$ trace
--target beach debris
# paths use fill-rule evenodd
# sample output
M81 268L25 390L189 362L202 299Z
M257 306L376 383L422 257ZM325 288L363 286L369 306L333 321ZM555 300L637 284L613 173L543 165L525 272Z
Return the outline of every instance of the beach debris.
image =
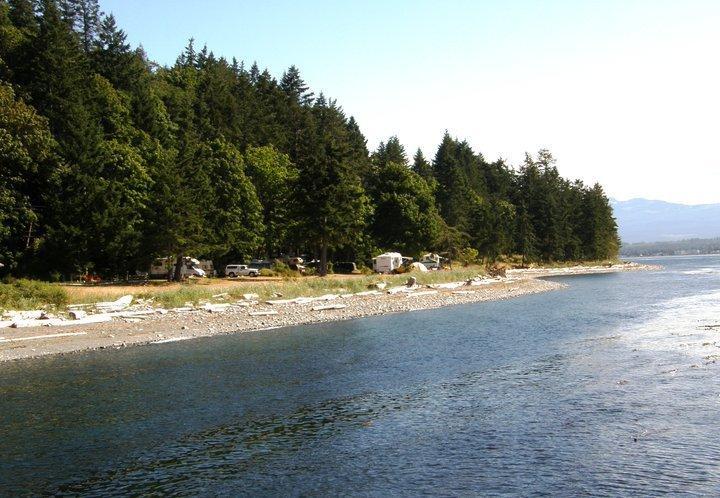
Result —
M448 282L450 283L430 284L428 286L429 288L434 289L447 289L449 290L456 289L465 285L468 285L464 282Z
M387 283L385 282L375 282L377 283L373 283L368 286L368 289L375 290L383 290L387 287Z
M438 290L430 290L426 291L422 291L418 292L410 293L407 294L407 297L417 297L431 295L438 294Z
M341 296L334 294L327 294L322 296L314 297L300 297L292 299L272 300L265 301L267 304L274 305L299 304L308 304L317 301L330 301L336 299Z
M364 291L356 293L355 292L355 296L359 296L361 297L366 296L370 296L377 295L381 294L381 292L377 290L370 290L368 291Z
M208 312L221 312L226 310L230 305L229 303L215 304L206 303L202 309Z
M457 294L462 295L473 294L477 291L469 290L456 290L451 293L453 294Z
M283 297L283 294L278 292L274 292L271 296L272 297L278 298Z
M314 311L320 311L329 310L342 309L347 308L347 305L343 304L332 304L328 305L321 305L310 308Z
M17 342L21 341L36 340L50 338L54 338L71 336L86 335L86 332L70 332L68 333L63 333L42 335L25 337L13 338L9 339L5 338L0 338L0 343Z
M222 293L214 295L211 297L218 299L224 299L228 297L230 295L226 292L224 293Z
M109 302L99 302L94 305L99 311L105 312L116 311L120 311L125 309L131 305L133 299L133 295L124 295L115 301Z
M106 322L111 321L113 315L107 314L97 314L95 315L91 315L75 320L66 320L61 318L39 319L16 320L9 326L12 328L22 328L42 326L65 326L80 325Z
M247 301L255 300L259 299L259 295L255 293L247 293L242 295L243 299Z
M259 303L255 300L249 300L247 301L237 301L234 305L234 306L241 307L246 307L253 306Z
M70 310L68 314L72 320L78 320L86 317L87 316L87 312L83 310Z
M177 312L177 313L193 311L194 309L194 307L190 306L186 306L182 307L172 308L168 311L173 312Z
M414 291L414 287L409 287L406 285L402 285L404 286L398 286L387 289L386 293L389 294L405 293L412 292Z
M296 303L296 299L283 299L281 300L271 300L265 301L266 304L275 305L279 305L292 304Z
M251 316L264 316L276 315L280 314L276 311L272 310L267 310L269 311L261 311L249 312L250 317Z
M37 310L15 311L8 311L3 315L13 321L16 320L41 319L45 312L44 310L41 309Z
M417 280L416 278L411 276L412 277L409 277L405 285L409 288L412 288L416 286Z

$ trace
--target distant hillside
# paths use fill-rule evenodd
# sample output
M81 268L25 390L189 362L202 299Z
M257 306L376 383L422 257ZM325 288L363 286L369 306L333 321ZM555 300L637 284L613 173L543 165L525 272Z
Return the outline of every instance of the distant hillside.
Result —
M623 244L621 248L621 255L626 257L641 256L676 255L715 254L720 254L720 238L712 239L692 239L677 241L672 241L641 243Z
M720 236L720 204L690 205L678 204L661 201L642 199L633 199L626 201L610 200L618 223L620 239L626 244L642 242L671 241L702 238L712 238Z

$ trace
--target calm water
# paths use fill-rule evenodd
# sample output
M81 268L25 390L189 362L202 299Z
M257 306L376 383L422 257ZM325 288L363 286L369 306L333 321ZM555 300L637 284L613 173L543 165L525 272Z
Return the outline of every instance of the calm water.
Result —
M720 323L720 256L655 259L666 267L663 271L564 278L568 290L512 300L313 326L28 361L0 366L0 494L111 495L127 494L232 495L485 495L508 494L535 495L719 495L720 487L720 360L720 329L703 327Z

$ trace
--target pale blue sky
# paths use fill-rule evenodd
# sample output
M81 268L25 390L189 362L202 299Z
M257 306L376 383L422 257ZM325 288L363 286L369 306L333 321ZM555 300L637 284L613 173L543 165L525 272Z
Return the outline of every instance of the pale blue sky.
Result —
M609 194L622 199L638 196L690 203L720 202L720 160L715 152L720 112L720 0L529 1L303 1L100 0L103 11L113 12L134 46L141 42L152 60L171 65L191 36L217 54L257 63L279 77L287 66L295 64L316 93L323 90L357 118L371 146L396 133L411 154L419 146L431 158L445 128L491 159L501 156L517 165L525 152L547 147L555 154L561 174L605 185Z

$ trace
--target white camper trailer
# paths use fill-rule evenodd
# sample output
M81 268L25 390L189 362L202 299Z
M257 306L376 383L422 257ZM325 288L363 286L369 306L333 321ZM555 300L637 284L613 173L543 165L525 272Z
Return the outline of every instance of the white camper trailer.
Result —
M403 265L403 258L400 253L390 252L379 255L373 259L373 270L378 273L390 273Z
M149 273L151 278L170 278L174 272L175 266L175 259L171 257L159 258L152 263ZM189 257L185 257L181 269L181 274L183 278L192 276L195 277L207 277L207 272L203 269L200 261L194 258ZM203 263L207 266L208 261L203 261ZM212 261L208 263L212 266Z

